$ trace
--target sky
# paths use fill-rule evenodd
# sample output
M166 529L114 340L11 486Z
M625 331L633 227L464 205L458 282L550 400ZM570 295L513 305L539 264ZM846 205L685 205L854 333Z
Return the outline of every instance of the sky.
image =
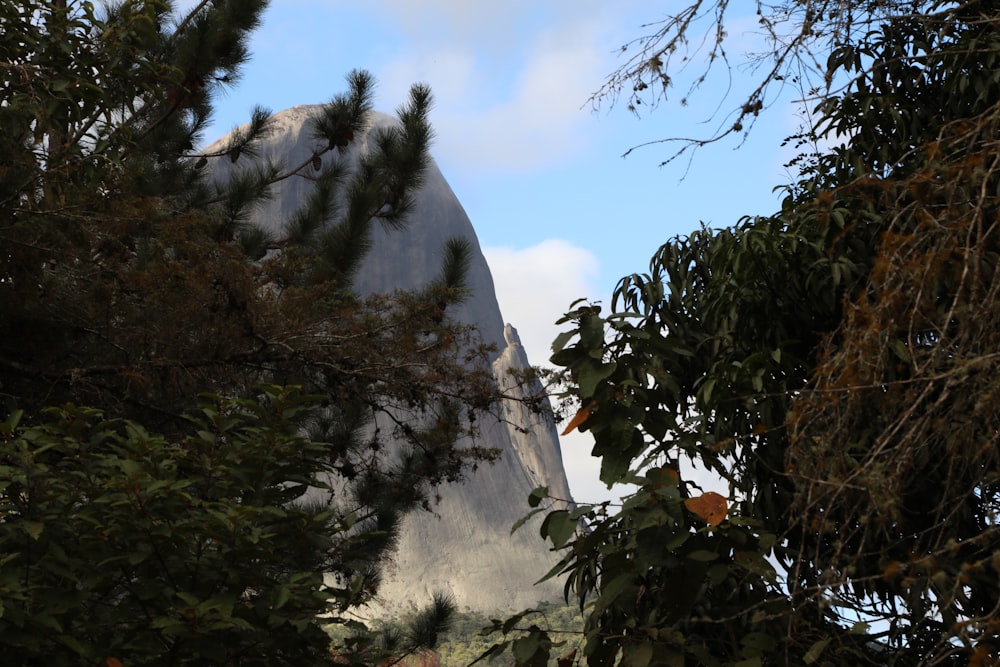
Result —
M780 143L798 127L792 103L776 98L748 137L719 142L662 168L658 165L671 154L669 146L660 143L621 156L634 146L665 137L707 137L739 102L739 91L753 82L753 72L741 65L745 53L759 43L751 16L730 26L730 71L720 68L688 106L666 104L637 116L621 105L595 107L587 101L622 61L621 46L642 35L677 2L638 0L507 0L503 3L468 0L274 0L251 42L252 57L239 82L219 99L209 142L247 120L251 108L258 104L277 111L299 104L322 103L345 90L344 76L353 69L367 69L379 80L375 107L388 113L404 103L411 83L429 83L436 102L430 117L437 137L431 153L467 212L490 265L503 317L517 328L532 364L546 364L560 315L578 298L600 301L607 310L612 290L623 275L647 272L649 259L661 244L705 225L718 227L735 224L741 216L774 213L780 202L774 188L792 180L784 165L793 154ZM564 463L575 499L583 503L617 497L598 481L599 462L590 455L591 439L576 432L561 441Z

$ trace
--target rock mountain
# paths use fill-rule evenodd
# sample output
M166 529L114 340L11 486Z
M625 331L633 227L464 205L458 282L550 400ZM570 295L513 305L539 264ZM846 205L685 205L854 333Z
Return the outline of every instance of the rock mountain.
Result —
M505 420L482 419L479 444L497 448L503 453L497 464L482 466L463 483L441 488L442 499L432 513L420 512L407 517L393 565L380 593L386 608L392 611L427 602L434 591L451 592L459 607L488 612L520 608L561 596L562 585L557 582L533 585L556 561L538 534L538 520L511 534L511 526L529 511L526 498L534 487L546 485L555 497L570 499L555 426L551 418L535 414L512 401L503 407ZM406 230L386 232L376 225L373 246L356 280L356 288L364 294L419 287L439 272L445 240L462 236L471 242L473 253L469 277L470 298L450 312L457 320L477 326L483 339L498 350L491 364L498 382L513 387L508 371L526 368L530 365L514 328L502 319L489 269L470 220L436 164L432 161ZM297 106L274 115L272 132L260 144L261 157L282 164L298 164L310 158L314 147L308 123L317 106ZM256 211L256 222L280 237L285 222L313 184L309 180L292 178L276 184L273 197ZM370 132L355 139L350 149L355 156L369 149ZM372 114L371 128L396 121L385 114ZM214 176L224 179L234 166L223 160Z

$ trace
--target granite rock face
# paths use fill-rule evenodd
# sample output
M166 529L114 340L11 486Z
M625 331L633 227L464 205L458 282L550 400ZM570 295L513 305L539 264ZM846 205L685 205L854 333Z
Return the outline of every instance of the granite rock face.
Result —
M420 512L408 516L389 575L379 594L385 607L392 612L428 602L432 593L440 591L452 594L459 607L488 612L527 607L541 600L559 599L563 584L554 581L533 585L556 561L538 534L540 516L511 535L511 526L529 511L526 498L534 487L546 485L555 497L570 499L555 426L551 419L512 401L503 405L501 419L481 419L479 445L498 448L503 454L497 464L480 466L464 483L443 487L433 513ZM436 165L432 161L406 230L386 232L376 225L373 246L358 275L355 285L362 294L421 287L439 273L445 241L455 236L470 240L473 252L469 276L470 298L448 311L456 320L477 326L483 341L493 344L498 352L491 363L499 384L519 392L509 372L529 367L528 359L512 325L504 324L496 298L492 277L467 214ZM289 166L308 160L314 146L307 122L318 106L297 106L274 115L274 131L261 143L261 157ZM258 209L255 221L280 237L284 224L312 185L307 179L291 178L276 184L273 198ZM350 149L356 153L368 150L369 134L356 138ZM395 122L389 115L373 114L371 127ZM232 166L223 159L214 177L225 178Z

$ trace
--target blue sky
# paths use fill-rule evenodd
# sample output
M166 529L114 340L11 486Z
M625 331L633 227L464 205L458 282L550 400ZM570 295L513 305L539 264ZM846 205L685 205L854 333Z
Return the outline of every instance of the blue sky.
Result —
M742 67L719 71L687 107L669 103L639 118L621 106L592 109L587 100L621 61L620 48L678 2L567 0L489 2L468 0L274 0L251 44L253 56L240 82L221 99L209 141L244 121L255 103L276 111L299 104L325 102L344 89L344 75L353 68L370 70L379 81L376 108L390 112L405 100L410 83L427 82L434 92L435 159L469 215L493 271L502 313L518 330L533 363L545 363L558 318L577 297L606 302L620 276L646 271L651 254L671 237L695 230L701 222L716 227L735 223L742 215L772 213L780 202L771 189L791 180L782 165L793 155L779 143L797 127L792 107L785 99L774 103L745 141L726 140L661 169L670 148L657 144L620 157L627 149L650 140L672 136L706 136L722 122L753 75ZM609 497L597 478L598 463L589 456L589 437L575 434L561 443L573 494L582 502ZM752 16L730 28L729 56L735 65L755 43ZM728 85L734 91L709 122Z

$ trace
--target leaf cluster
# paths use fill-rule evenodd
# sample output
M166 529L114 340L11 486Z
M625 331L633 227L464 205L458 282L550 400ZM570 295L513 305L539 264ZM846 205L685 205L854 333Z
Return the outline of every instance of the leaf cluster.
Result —
M603 482L639 485L619 508L607 503L549 514L542 535L565 554L558 572L568 575L567 594L587 613L585 659L591 665L988 664L997 640L997 430L995 401L997 234L997 42L999 16L991 3L920 3L924 13L910 12L910 3L881 3L866 13L865 29L831 48L825 70L832 79L846 72L851 83L819 100L812 135L833 145L798 161L801 171L777 213L674 239L656 252L647 272L622 279L606 315L595 305L579 304L562 320L572 327L556 340L553 362L564 369L569 395L585 412L577 427L592 434ZM708 471L728 487L728 512L717 524L705 493L694 470Z
M219 664L320 664L326 656L326 641L318 615L334 605L346 605L355 593L351 585L339 589L323 583L323 572L343 567L343 555L365 536L351 527L358 519L333 506L308 500L308 489L326 486L319 473L330 468L330 445L301 436L300 425L319 397L266 386L257 400L226 400L207 396L182 437L170 440L128 420L104 420L97 410L69 405L48 411L35 425L20 425L17 413L2 425L0 552L5 554L0 569L0 638L11 663L26 664L42 654L52 664L95 664L110 656L132 664L178 664L197 660Z
M440 274L410 291L359 297L351 284L376 227L404 228L428 163L430 92L415 85L395 127L369 130L374 79L364 71L349 74L347 89L321 108L311 125L316 151L299 165L260 158L259 142L271 129L270 112L260 108L215 151L199 151L215 94L238 78L248 39L267 4L264 0L202 0L180 15L172 2L127 0L98 8L86 1L41 0L0 6L0 279L0 418L8 419L4 439L4 576L0 629L27 660L58 655L67 664L98 660L290 664L300 655L308 665L328 649L314 616L323 611L334 624L375 596L404 514L433 507L435 488L498 454L476 444L476 419L501 398L476 330L449 319L449 308L463 299L471 247L458 239L447 243ZM289 219L254 224L255 207L287 178L315 186ZM348 159L352 147L369 132L370 150L359 160ZM217 397L199 407L198 393Z

